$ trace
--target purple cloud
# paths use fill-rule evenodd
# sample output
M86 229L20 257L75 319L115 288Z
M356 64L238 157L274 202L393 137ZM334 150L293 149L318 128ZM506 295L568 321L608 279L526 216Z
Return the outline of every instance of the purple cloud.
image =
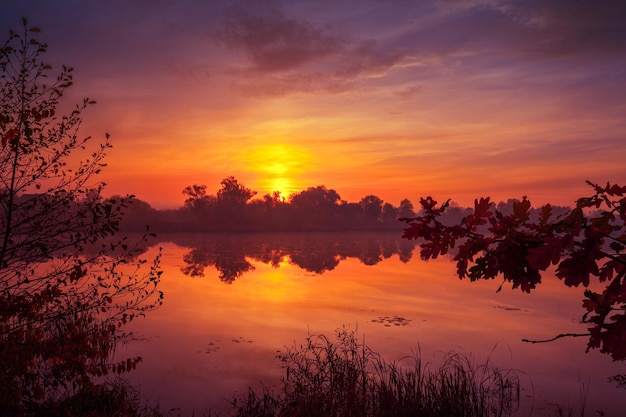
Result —
M275 72L289 70L311 63L338 53L342 48L340 40L326 34L306 21L287 17L277 10L273 9L263 14L250 14L246 12L242 12L226 20L213 34L213 39L217 42L231 48L243 50L252 62L256 70L260 72Z
M263 97L281 96L292 93L311 93L318 92L339 93L355 89L362 80L384 76L398 66L406 65L410 60L406 49L382 47L377 40L334 35L329 29L332 25L319 26L301 18L290 17L274 7L263 10L257 8L254 12L239 9L233 10L230 17L211 33L211 40L224 47L244 52L250 66L243 68L233 67L231 74L236 76L234 83L237 89L248 95Z

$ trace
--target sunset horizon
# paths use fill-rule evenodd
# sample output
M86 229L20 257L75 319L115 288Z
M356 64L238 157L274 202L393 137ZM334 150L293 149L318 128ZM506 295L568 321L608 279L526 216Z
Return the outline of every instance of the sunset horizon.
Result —
M501 201L526 196L535 204L571 205L590 191L585 181L624 183L624 94L626 59L619 16L624 16L624 5L575 3L564 7L557 2L435 1L412 3L388 3L364 0L355 7L340 3L294 2L174 2L107 4L85 2L73 5L32 0L0 4L0 27L3 33L19 28L22 15L42 31L38 36L50 46L47 58L56 70L63 64L75 68L74 83L63 103L70 106L86 97L98 101L86 111L80 135L92 136L94 145L110 133L112 146L99 179L107 184L105 195L132 194L158 208L177 208L184 202L183 188L197 183L216 190L222 178L232 175L262 196L279 190L284 195L321 185L335 190L348 202L373 194L394 205L406 197L415 204L425 195L470 207L479 196Z

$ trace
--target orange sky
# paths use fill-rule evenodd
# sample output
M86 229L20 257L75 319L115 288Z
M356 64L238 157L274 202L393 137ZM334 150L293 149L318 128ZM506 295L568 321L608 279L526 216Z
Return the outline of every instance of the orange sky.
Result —
M421 195L468 205L478 196L491 196L495 201L528 195L532 202L568 204L589 192L584 181L626 183L626 118L626 7L623 2L594 2L524 1L472 0L409 2L362 0L351 2L323 0L268 1L80 1L10 0L0 3L0 32L19 27L21 15L43 30L41 36L49 45L48 60L76 67L74 84L68 97L77 103L87 96L99 102L86 113L83 133L100 139L109 131L114 145L101 178L108 184L107 193L133 194L159 208L180 206L184 199L181 190L192 183L204 184L215 194L222 179L230 175L262 195L277 189L287 193L322 184L337 190L343 199L353 202L370 193L396 205L405 197L417 203Z

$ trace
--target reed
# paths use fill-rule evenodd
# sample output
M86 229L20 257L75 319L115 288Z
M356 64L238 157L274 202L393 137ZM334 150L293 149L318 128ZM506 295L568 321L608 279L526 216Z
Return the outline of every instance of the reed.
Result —
M232 400L233 414L238 417L284 417L288 416L325 417L399 417L408 416L431 417L495 417L510 416L517 408L519 400L519 380L513 371L500 371L489 361L477 365L469 356L455 352L446 354L440 366L436 368L422 362L418 351L396 362L389 362L357 340L356 332L344 328L337 330L333 340L323 335L309 336L303 344L287 348L279 353L285 372L278 387L274 389L263 388L260 392L250 389L245 396L240 396Z

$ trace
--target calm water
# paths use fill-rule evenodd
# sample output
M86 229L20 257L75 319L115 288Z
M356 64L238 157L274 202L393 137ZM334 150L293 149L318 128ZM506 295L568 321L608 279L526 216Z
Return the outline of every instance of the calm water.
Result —
M586 330L580 323L582 290L566 288L555 278L547 277L535 292L529 295L506 287L496 294L500 281L478 282L460 281L455 274L455 265L447 260L422 262L410 242L382 234L286 234L282 235L215 235L162 237L164 272L161 287L166 297L162 308L132 324L137 339L118 350L121 355L138 355L145 358L130 380L140 385L145 398L166 408L178 407L187 415L204 411L229 409L226 401L236 392L245 393L248 387L274 384L282 374L275 356L277 350L303 341L307 334L331 334L342 325L356 330L370 347L390 360L396 360L419 349L424 362L437 363L444 352L452 350L469 353L479 364L489 358L500 369L517 369L522 383L522 404L517 416L543 416L552 411L551 403L558 403L579 413L581 406L581 387L586 393L586 415L595 416L599 408L608 416L623 416L626 409L626 392L605 381L608 376L626 372L626 367L597 352L585 353L586 338L563 339L550 343L532 345L521 342L521 338L546 339L563 332L580 333Z

